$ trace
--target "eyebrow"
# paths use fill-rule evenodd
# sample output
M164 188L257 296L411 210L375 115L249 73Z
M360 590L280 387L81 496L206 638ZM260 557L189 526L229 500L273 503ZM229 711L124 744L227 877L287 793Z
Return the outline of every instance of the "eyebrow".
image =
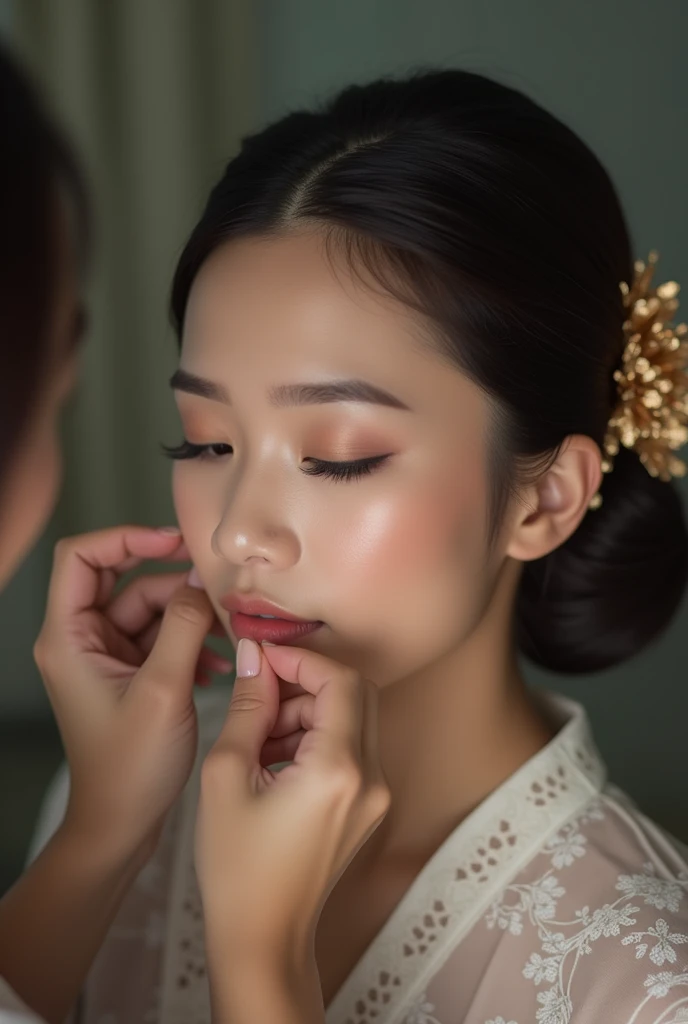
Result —
M297 406L343 402L361 402L410 411L410 407L394 395L368 382L358 379L343 379L319 383L301 383L278 385L269 389L269 397L272 404L280 407ZM231 404L229 395L225 388L218 384L178 368L170 380L170 386L174 389L229 405Z

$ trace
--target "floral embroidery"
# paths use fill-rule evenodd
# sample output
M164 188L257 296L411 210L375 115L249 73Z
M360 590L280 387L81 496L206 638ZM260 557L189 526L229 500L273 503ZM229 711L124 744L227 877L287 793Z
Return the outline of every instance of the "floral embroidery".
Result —
M658 919L655 925L644 932L635 932L625 936L622 941L622 945L636 944L636 958L640 959L644 956L649 944L641 941L645 936L650 936L658 940L649 953L650 960L658 966L662 966L665 961L675 963L678 955L672 945L688 943L688 936L680 933L670 933L668 923L663 919Z
M547 991L538 994L537 1000L541 1005L536 1014L537 1024L568 1024L571 1014L571 1003L569 998L559 992L557 988L553 987Z
M665 971L658 974L650 974L645 981L644 984L648 991L648 995L657 998L667 996L670 990L678 985L688 985L688 972L677 974Z
M673 913L679 912L679 903L683 896L686 883L676 880L661 879L653 876L648 870L651 866L646 864L646 873L639 875L620 875L615 888L630 897L642 897L645 903L654 907L659 910L666 909Z
M622 927L635 925L636 921L631 915L639 912L639 908L633 907L618 908L612 905L606 905L594 912L586 937L592 942L601 937L614 937L619 935Z
M438 1018L432 1015L436 1007L427 1000L426 993L423 993L416 1001L407 1015L404 1019L404 1024L441 1024Z
M666 1022L666 1024L682 1024L682 1022L688 1021L688 1006L684 1006L683 1008L679 1008L676 1012L675 1016L671 1020Z
M560 869L567 867L574 863L575 859L583 857L586 852L586 838L572 826L567 829L563 830L544 847L544 852L552 854L552 863L555 868Z
M499 1016L491 1020L486 1021L485 1024L517 1024L517 1022L512 1020L513 1021L506 1022L503 1017Z
M541 881L532 886L523 888L527 893L525 904L527 909L529 900L535 918L544 921L553 918L556 912L556 901L565 894L566 889L558 884L558 879L552 875L546 875Z
M653 925L623 934L628 929L636 925L641 909L633 901L671 912L677 912L687 886L684 876L672 879L658 878L651 863L644 864L642 873L618 875L614 889L620 894L617 900L594 909L585 906L575 911L572 921L557 920L559 902L567 890L553 870L563 871L587 854L588 840L580 831L581 820L591 816L589 808L578 820L566 826L543 847L543 854L549 857L551 868L530 884L513 882L491 906L484 919L488 929L498 927L515 935L522 935L526 919L532 925L540 941L540 950L531 954L522 971L523 976L537 986L548 984L549 988L537 993L537 1024L568 1024L573 1015L572 982L581 957L590 954L594 943L601 939L620 938L622 946L634 946L636 960L646 956L657 966L677 963L677 948L688 943L688 935L672 930L666 918L658 918ZM688 970L682 973L666 971L649 975L644 983L645 1000L639 991L640 1001L631 1021L639 1020L638 1014L647 1001L666 996L672 988L688 984ZM682 1020L677 1008L674 1022Z
M560 957L548 957L544 959L538 954L534 952L531 956L529 961L523 969L523 974L525 978L533 979L535 984L538 985L545 981L552 983L557 979L560 962Z
M506 907L498 902L494 902L487 914L486 919L488 928L492 929L496 926L503 930L507 930L513 935L520 935L523 929L522 914L519 910Z

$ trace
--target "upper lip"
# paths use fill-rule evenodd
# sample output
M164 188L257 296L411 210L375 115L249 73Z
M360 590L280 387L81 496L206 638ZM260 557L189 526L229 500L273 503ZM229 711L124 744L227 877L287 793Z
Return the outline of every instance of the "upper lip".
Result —
M220 599L221 606L230 612L237 612L248 615L269 615L299 623L318 621L300 618L268 601L257 597L251 597L238 594L230 594Z

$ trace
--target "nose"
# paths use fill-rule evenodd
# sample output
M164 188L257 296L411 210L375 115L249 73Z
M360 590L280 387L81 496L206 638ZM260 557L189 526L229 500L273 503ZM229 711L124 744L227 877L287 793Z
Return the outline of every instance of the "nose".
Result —
M300 556L300 542L294 529L279 512L289 505L266 480L251 480L245 479L241 482L236 481L220 519L212 535L211 546L215 555L237 566L252 563L263 563L275 569L286 569L295 564Z

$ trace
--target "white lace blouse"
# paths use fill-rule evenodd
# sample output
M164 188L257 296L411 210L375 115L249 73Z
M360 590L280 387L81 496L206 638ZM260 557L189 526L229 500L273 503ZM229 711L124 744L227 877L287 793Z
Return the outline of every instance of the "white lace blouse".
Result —
M688 1020L688 852L642 815L624 794L606 782L605 768L592 740L585 712L577 704L551 694L542 697L562 724L555 738L462 822L430 859L326 1009L329 1024L575 1024L674 1024ZM217 735L228 705L227 693L210 693L199 702L200 746L196 771L170 819L155 858L145 867L121 909L95 965L75 1020L80 1024L210 1024L210 1008L204 958L202 910L193 871L193 835L198 786L198 766ZM38 837L38 847L61 819L68 784L64 776L53 789Z

